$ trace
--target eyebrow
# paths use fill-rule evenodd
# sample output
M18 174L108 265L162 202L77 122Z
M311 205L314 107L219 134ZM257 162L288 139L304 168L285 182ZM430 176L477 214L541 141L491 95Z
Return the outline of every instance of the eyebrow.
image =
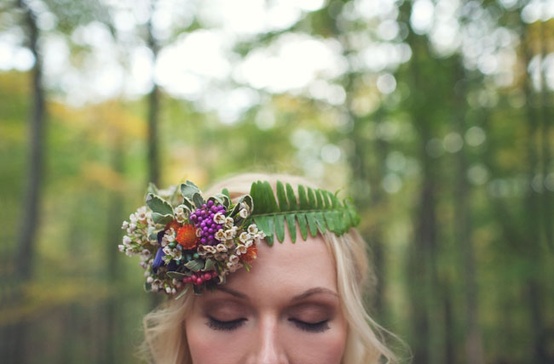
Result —
M315 287L310 289L309 289L302 293L293 297L291 301L295 302L303 300L311 296L319 294L324 294L331 295L337 297L338 297L338 294L334 291L330 289L322 287Z
M291 302L296 302L301 301L311 296L319 294L325 294L334 296L338 298L338 293L330 289L322 287L315 287L307 290L295 296L291 300ZM249 296L239 291L224 286L216 288L219 290L226 293L243 300L249 300L250 298Z

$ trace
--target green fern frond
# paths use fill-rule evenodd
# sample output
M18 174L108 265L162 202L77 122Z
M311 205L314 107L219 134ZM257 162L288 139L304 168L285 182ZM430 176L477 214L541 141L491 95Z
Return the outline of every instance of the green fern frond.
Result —
M349 200L342 201L334 194L326 190L316 189L299 185L296 192L290 184L284 184L278 180L275 192L268 181L259 181L252 184L250 192L253 202L253 212L251 217L261 231L265 232L267 244L272 245L275 237L281 243L285 237L285 225L293 242L296 242L297 224L303 240L307 239L308 235L314 237L319 233L330 231L340 236L359 223L359 218L353 205Z

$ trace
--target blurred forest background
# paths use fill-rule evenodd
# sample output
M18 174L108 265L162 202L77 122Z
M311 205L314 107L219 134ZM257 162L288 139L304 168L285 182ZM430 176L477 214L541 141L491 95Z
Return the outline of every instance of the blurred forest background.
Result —
M149 180L162 187L190 179L202 187L231 173L259 170L301 173L333 189L342 187L354 196L363 216L361 230L370 243L379 277L379 296L370 297L374 317L410 345L414 364L465 363L554 363L554 1L542 0L0 0L0 326L0 363L135 363L134 351L141 340L141 317L156 301L142 291L142 272L136 260L126 258L116 250L122 236L121 223L141 203Z

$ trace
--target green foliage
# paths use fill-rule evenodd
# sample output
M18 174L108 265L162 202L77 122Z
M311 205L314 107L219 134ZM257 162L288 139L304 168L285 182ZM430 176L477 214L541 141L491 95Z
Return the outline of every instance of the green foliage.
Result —
M307 239L308 233L312 236L316 236L318 232L322 234L328 230L338 235L343 234L359 223L359 218L351 202L347 200L341 202L335 195L328 191L299 185L296 194L290 184L283 185L279 180L276 184L276 191L274 191L270 183L266 181L258 181L252 184L250 193L252 197L254 209L252 218L261 230L265 233L267 242L272 245L276 236L279 242L283 242L285 235L285 226L286 224L292 242L296 242L296 230L298 225L303 240Z

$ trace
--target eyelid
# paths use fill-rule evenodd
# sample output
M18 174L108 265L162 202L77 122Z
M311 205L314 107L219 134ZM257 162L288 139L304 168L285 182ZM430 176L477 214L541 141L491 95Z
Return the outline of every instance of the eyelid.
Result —
M326 331L330 329L329 324L329 319L324 320L316 322L307 322L294 318L287 319L298 328L301 330L311 333L320 333Z
M237 329L241 327L247 320L246 318L242 318L226 321L215 319L214 317L208 316L207 326L212 329L218 331L232 331Z

